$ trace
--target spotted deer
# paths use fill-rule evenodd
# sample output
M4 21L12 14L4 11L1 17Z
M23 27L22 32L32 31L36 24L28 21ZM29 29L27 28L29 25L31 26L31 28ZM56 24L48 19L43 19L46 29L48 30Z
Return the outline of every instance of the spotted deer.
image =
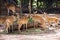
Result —
M9 15L9 11L10 9L13 13L12 14L16 13L15 12L15 5L12 4L8 5L10 4L6 4L6 7L8 11L8 15Z
M13 25L16 20L16 16L12 15L13 16L9 16L7 17L5 22L7 34L8 32L8 27L10 30L10 26L12 26L12 32L13 30Z
M28 20L29 20L27 16L25 16L21 17L20 19L18 14L17 17L18 15L17 19L18 18L17 22L18 26L18 30L20 33L20 30L23 24L24 25L25 24L26 25L26 29L27 31L27 26Z
M8 10L8 14L9 16L9 11L10 9L13 13L12 12L13 15L7 17L5 22L6 24L6 29L8 33L8 27L9 29L11 25L12 27L12 32L13 30L13 24L16 20L16 16L14 16L15 12L15 5L11 4L12 5L6 5L6 6Z
M56 17L49 17L44 11L45 18L47 22L50 26L55 26L53 27L58 26L58 18Z
M46 27L44 18L41 16L36 14L32 14L30 17L32 18L34 22L38 22L43 29L47 28Z

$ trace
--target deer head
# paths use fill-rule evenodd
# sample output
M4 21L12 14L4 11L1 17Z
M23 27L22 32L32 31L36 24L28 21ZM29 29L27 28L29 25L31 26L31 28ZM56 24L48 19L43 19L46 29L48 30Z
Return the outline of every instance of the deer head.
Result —
M47 13L45 11L43 15L44 18L48 18Z

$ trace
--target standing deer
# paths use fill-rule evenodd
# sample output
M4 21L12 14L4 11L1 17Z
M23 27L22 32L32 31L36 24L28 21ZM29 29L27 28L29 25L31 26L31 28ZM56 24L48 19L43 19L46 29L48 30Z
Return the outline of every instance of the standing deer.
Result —
M18 30L20 33L20 27L21 29L22 25L26 24L26 31L27 29L27 24L29 19L25 16L24 16L20 18L19 19L19 15L16 16L18 16L17 19L18 17L17 22L18 26Z
M8 16L5 22L6 26L6 30L8 34L8 27L10 30L10 26L12 26L12 32L13 30L13 25L16 20L16 18L13 14L12 16Z

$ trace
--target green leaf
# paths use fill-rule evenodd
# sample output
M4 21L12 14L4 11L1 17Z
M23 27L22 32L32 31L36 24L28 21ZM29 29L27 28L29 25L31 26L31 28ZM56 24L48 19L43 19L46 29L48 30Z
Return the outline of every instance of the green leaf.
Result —
M29 22L33 22L33 19L31 18L30 17Z
M20 0L17 0L18 6L20 4Z

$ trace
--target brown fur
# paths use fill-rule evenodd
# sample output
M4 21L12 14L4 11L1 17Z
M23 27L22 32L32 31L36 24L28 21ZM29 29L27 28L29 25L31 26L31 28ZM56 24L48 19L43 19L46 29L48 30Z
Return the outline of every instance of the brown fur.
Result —
M46 21L49 25L53 25L51 23L53 22L57 27L58 25L58 19L55 15L53 18L53 16L49 16L45 13L44 12L44 17Z
M9 29L11 25L13 28L13 24L16 19L16 17L12 15L13 16L8 16L5 22L6 24L6 29L8 33L8 27ZM13 29L12 28L12 30L13 30Z
M46 17L47 21L49 24L49 26L51 22L54 22L57 26L58 24L58 18L56 17L47 17L47 19Z
M19 17L17 22L18 24L18 31L20 31L20 29L23 24L26 24L26 30L27 28L28 18L24 16L25 17L20 18Z
M45 21L42 16L35 14L31 16L33 17L31 18L35 21L33 22L37 22L40 23L42 28L45 29L46 28L45 23Z
M8 13L10 9L13 13L14 15L15 11L15 5L11 4L7 4L7 2L5 5L8 11ZM9 13L8 14L9 16Z
M50 22L58 23L58 18L57 17L53 17L52 15L52 17L47 15L46 13L44 18L47 20L47 21L50 25Z
M5 20L6 22L6 17L0 17L0 24L4 24Z

